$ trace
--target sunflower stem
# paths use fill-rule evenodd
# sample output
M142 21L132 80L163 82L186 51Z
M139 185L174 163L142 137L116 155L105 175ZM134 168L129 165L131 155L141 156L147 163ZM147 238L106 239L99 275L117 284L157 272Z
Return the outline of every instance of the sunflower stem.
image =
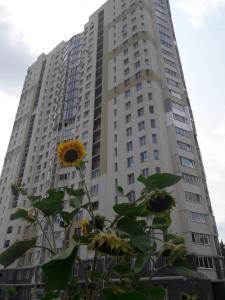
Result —
M42 227L41 221L38 220L38 214L35 210L36 216L36 221L41 230L41 231L43 235L43 237L45 237L50 247L50 251L55 254L55 250L54 250L50 241L48 237L48 235L44 230L43 225Z
M88 200L90 207L91 216L92 220L92 225L95 233L96 230L95 221L93 209L92 204L90 193L87 187L84 176L81 170L79 170L81 179L82 179L83 184Z

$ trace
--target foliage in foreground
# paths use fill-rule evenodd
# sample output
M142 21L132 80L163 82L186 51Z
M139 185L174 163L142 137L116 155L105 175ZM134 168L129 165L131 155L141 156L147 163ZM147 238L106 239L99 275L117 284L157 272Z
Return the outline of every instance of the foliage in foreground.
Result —
M81 161L76 167L83 182L83 188L76 189L70 186L59 191L52 189L47 192L46 197L40 197L28 196L24 188L13 185L12 189L15 196L21 194L29 199L31 204L31 209L20 209L13 215L11 219L23 219L31 225L36 224L47 244L45 247L37 244L36 237L30 240L18 241L0 255L0 264L6 267L30 249L38 247L44 251L49 250L50 258L42 267L45 280L45 295L43 299L56 299L59 294L65 299L82 300L94 300L100 297L106 300L145 300L164 299L165 293L164 288L156 288L151 285L151 281L154 276L164 269L173 267L173 271L179 274L199 278L199 274L186 268L185 263L186 252L183 237L168 234L167 230L171 224L170 212L175 205L175 199L165 188L172 186L180 180L179 176L165 173L152 175L147 178L140 176L137 180L143 184L143 191L140 197L133 203L126 201L130 194L125 194L123 187L118 187L117 191L121 201L112 208L116 214L115 220L110 221L104 216L94 214L91 196L84 180L84 174L85 164ZM57 255L55 235L55 217L60 218L60 227L65 231L62 252ZM88 218L81 221L82 235L73 234L75 218L81 211L86 212ZM91 266L88 270L85 261L78 254L83 245L93 254ZM72 277L72 269L74 265L78 265L81 272L81 278ZM70 210L63 210L63 202L67 198L70 203ZM142 281L143 271L147 281ZM183 299L188 294L182 294ZM185 298L189 300L198 298ZM149 269L144 269L147 264ZM100 262L104 262L100 268ZM73 242L69 241L72 236Z

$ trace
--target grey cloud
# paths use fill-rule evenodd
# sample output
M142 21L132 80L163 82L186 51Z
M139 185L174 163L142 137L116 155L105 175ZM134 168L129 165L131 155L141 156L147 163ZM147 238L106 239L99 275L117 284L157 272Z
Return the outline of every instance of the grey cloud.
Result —
M8 14L4 7L0 4L0 90L12 95L17 95L22 88L22 84L25 76L27 67L31 64L34 59L31 51L26 44L22 41L21 37L16 34L13 25L7 20Z

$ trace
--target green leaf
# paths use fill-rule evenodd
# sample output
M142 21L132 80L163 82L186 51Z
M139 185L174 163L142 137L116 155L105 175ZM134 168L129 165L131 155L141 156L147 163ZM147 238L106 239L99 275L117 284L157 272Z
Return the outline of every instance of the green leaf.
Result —
M9 266L11 264L17 259L30 249L35 247L36 243L36 238L30 240L18 241L16 242L0 255L0 264L4 266L5 267Z
M57 298L58 294L58 293L51 292L46 294L45 294L43 298L41 299L44 300L53 300Z
M18 197L20 193L23 195L27 195L27 191L23 186L19 186L16 184L11 184L11 189L14 196Z
M65 228L70 225L71 221L73 220L75 215L79 212L80 209L78 208L76 209L75 209L71 212L70 213L65 211L61 211L60 214L60 215L62 218L64 222L64 224L62 225L60 224L61 227Z
M70 194L70 196L83 197L85 195L85 191L81 188L77 189L69 188L70 187L65 187L65 189L69 196Z
M90 237L89 236L77 235L75 235L74 233L73 238L75 241L80 243L81 244L88 244L90 241Z
M206 276L201 273L198 272L187 268L182 266L177 266L172 268L172 272L176 274L176 275L183 276L188 278L199 279L206 279Z
M164 230L168 228L171 224L172 223L171 219L170 214L169 212L165 213L164 215L160 216L154 217L152 225L148 226L152 229L157 229Z
M118 188L116 188L118 196L122 196L123 198L124 194L124 190L123 187L119 186L116 187Z
M11 216L11 220L22 219L27 221L31 223L34 223L35 221L36 220L28 215L28 210L22 209L20 209L18 210L13 214Z
M74 259L77 254L78 249L77 245L72 247L68 248L64 251L58 255L54 256L50 261L46 263L42 266L45 277L46 289L48 291L60 290L65 289L67 285L71 275Z
M139 254L136 259L134 269L134 273L138 273L141 272L145 265L148 261L149 257L145 254Z
M75 166L76 169L80 171L84 170L85 168L85 162L82 160L81 160L78 165Z
M119 234L123 234L130 238L132 244L141 251L144 252L148 251L151 245L151 241L147 234L145 233L143 229L143 224L146 222L138 221L134 218L130 217L124 217L117 222L117 227L116 229Z
M19 196L20 192L19 188L18 188L17 184L11 184L11 190L14 196L17 197Z
M150 299L153 300L164 300L165 298L166 293L164 288L156 287L157 288L152 288L148 289L148 296L150 296Z
M162 189L173 185L180 181L182 177L180 176L175 175L167 173L162 173L158 174L155 174L150 176L146 178L145 177L141 175L138 177L138 181L144 184L147 188L150 191L157 188L160 189Z
M116 265L113 269L115 272L121 276L128 276L132 275L132 271L130 265L131 264L127 264L123 265Z
M53 189L47 191L48 196L46 198L42 198L41 200L34 203L33 206L39 210L42 211L45 216L54 216L61 212L63 207L63 203L64 193L63 191L57 191Z
M103 290L102 295L104 300L147 300L147 299L142 293L136 292L130 292L120 293L116 291L118 290L111 288L107 288Z
M150 213L148 209L147 209L145 204L144 203L138 204L134 203L128 204L130 203L120 203L122 204L117 204L113 206L114 211L118 214L124 216L134 216L145 217L150 215Z
M41 200L41 196L29 196L27 197L32 203L33 204L38 201Z

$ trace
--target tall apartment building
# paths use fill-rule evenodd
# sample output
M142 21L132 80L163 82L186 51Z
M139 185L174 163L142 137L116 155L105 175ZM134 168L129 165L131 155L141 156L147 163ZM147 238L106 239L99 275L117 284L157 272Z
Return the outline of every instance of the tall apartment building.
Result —
M29 204L23 197L15 198L10 187L13 182L24 183L32 195L44 195L50 187L58 188L73 184L78 186L81 184L79 176L73 168L62 168L57 161L56 151L58 143L70 139L78 138L82 140L87 150L86 179L93 198L93 208L102 215L113 216L112 206L120 201L116 194L116 186L121 184L128 193L131 189L130 202L139 196L142 186L136 179L140 174L147 175L162 172L174 173L183 177L182 181L173 188L177 206L172 212L173 221L170 232L183 235L190 255L197 269L214 281L224 280L225 275L218 242L218 234L212 210L202 161L197 139L195 125L187 92L175 37L168 0L109 0L91 16L82 33L74 36L67 42L62 42L47 55L43 54L28 68L1 176L0 187L0 253L16 241L29 237L33 229L20 221L10 220L10 215L20 208L28 208ZM1 270L0 284L24 285L20 299L30 299L30 289L37 279L34 268L42 264L47 257L40 249L29 253L6 270ZM62 246L63 234L60 228L56 231L58 252ZM37 242L43 243L41 234Z

